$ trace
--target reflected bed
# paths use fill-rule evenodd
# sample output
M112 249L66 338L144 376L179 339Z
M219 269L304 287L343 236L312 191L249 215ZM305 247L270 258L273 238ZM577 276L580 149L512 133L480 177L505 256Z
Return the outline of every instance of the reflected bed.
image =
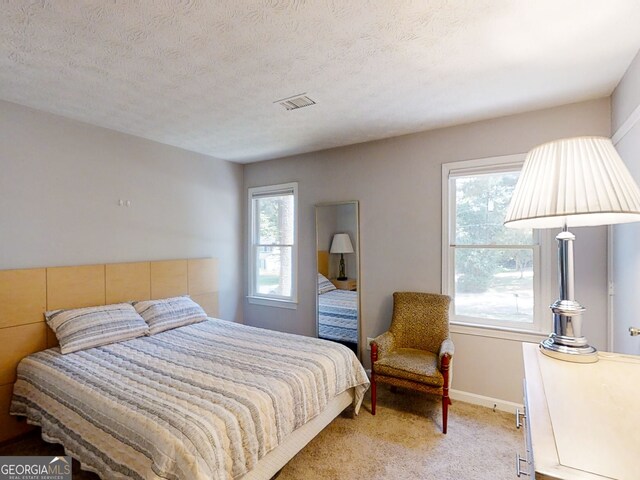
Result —
M322 338L337 341L353 343L358 343L358 291L352 291L335 289L318 295L319 337Z

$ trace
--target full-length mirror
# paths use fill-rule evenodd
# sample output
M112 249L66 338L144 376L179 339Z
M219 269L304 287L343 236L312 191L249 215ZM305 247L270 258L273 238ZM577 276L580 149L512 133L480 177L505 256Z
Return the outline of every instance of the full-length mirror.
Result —
M320 204L316 206L317 283L317 315L318 337L342 343L350 348L359 356L360 317L359 284L359 234L358 201Z

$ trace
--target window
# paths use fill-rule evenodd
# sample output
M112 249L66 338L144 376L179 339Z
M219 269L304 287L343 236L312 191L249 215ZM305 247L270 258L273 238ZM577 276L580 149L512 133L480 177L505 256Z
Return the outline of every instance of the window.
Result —
M547 313L540 311L542 284L541 280L540 243L541 236L537 230L504 228L503 221L524 160L524 155L511 156L452 163L443 165L443 291L453 298L451 323L520 331L541 332L547 323L540 320Z
M250 223L249 262L249 302L294 308L297 300L297 223L296 219L297 199L297 183L249 188L249 219Z

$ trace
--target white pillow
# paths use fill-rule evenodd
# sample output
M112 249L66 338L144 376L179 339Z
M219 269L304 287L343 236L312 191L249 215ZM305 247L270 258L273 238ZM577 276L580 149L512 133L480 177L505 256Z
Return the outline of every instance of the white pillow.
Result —
M89 348L136 338L147 334L149 328L143 319L129 303L98 306L67 310L54 310L45 312L46 322L56 335L60 345L61 353L65 354Z
M181 296L164 299L134 302L133 305L135 309L149 326L149 336L167 330L201 322L207 319L207 315L201 307L187 296Z
M336 289L335 285L323 275L320 273L318 273L318 294L323 294Z

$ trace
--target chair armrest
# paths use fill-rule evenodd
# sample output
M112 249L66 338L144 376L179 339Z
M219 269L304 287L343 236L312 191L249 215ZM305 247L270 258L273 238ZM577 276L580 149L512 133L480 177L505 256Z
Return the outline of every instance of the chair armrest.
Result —
M439 368L442 364L442 360L445 355L448 355L449 359L453 359L455 349L453 341L449 337L442 342L439 352Z
M371 344L377 344L377 350L378 358L384 357L393 350L394 345L395 341L393 334L391 332L387 331L372 340Z

